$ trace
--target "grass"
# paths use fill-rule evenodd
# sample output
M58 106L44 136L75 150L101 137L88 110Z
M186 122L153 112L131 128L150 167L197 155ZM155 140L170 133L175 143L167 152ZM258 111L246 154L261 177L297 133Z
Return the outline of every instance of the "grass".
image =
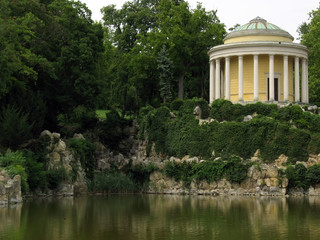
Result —
M97 111L96 109L96 114L99 120L100 119L105 120L106 118L106 113L110 112L110 110L106 110L98 109ZM134 118L134 116L132 115L126 115L125 114L124 119L129 120L135 119ZM121 114L119 110L118 112L121 117Z
M104 110L98 109L100 110L96 110L96 114L99 120L100 119L106 119L106 113L110 111L108 110Z

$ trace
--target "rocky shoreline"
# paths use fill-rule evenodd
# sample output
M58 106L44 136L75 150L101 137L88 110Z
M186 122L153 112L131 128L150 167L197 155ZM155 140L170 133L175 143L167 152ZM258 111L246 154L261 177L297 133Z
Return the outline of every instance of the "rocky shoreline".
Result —
M191 184L187 185L181 181L176 181L172 178L166 177L162 170L165 164L169 161L180 163L187 162L192 162L199 163L206 161L195 157L186 156L181 159L174 157L169 157L157 155L153 147L149 155L146 154L146 142L142 141L136 139L136 131L135 126L127 129L129 136L127 139L120 143L120 149L128 154L117 153L113 152L101 143L95 141L96 151L95 149L96 172L102 172L110 170L111 166L116 166L120 171L130 164L135 165L139 164L146 165L152 163L159 169L150 175L150 181L145 193L160 194L175 194L208 195L263 196L320 196L320 184L309 188L308 190L288 188L288 179L283 174L287 165L288 157L282 155L272 163L264 163L260 158L260 152L258 149L252 158L247 161L251 161L251 166L247 172L247 178L241 183L233 183L224 178L218 181L210 182L193 180ZM32 197L65 196L72 196L80 194L87 194L87 184L84 170L81 167L80 161L76 155L67 147L66 141L62 139L58 133L51 133L46 130L41 133L40 139L45 139L47 144L48 169L63 167L69 175L73 171L72 167L77 166L76 180L63 182L56 190L38 191L34 192ZM2 169L0 172L0 204L8 204L18 203L22 201L20 176L16 176L11 180L6 171ZM318 155L310 155L307 162L296 162L302 164L307 168L315 164L320 164L320 154ZM74 138L83 138L82 134L76 134Z

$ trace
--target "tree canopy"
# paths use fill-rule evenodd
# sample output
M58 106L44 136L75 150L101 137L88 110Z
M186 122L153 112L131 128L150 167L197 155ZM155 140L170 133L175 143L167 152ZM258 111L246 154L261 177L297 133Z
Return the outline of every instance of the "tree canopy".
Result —
M23 109L24 113L29 115L29 122L37 122L34 126L34 133L39 132L44 128L55 129L57 125L57 115L69 111L79 105L94 107L96 103L95 97L101 92L99 88L101 80L98 76L97 66L104 50L103 43L103 31L101 25L93 22L91 18L91 11L83 4L77 1L63 0L22 0L18 1L2 0L0 4L0 102L0 109L3 109L9 105L14 108Z
M158 64L163 64L156 60L164 46L167 50L168 57L172 63L170 67L173 78L166 81L166 88L172 90L173 98L194 97L202 97L207 98L208 78L208 68L207 51L212 47L222 42L225 31L224 25L219 20L215 11L207 11L199 4L196 9L191 9L186 1L168 0L136 0L125 3L120 10L113 5L106 6L102 9L105 32L117 58L110 60L118 63L109 65L117 75L112 79L107 79L114 92L114 87L119 87L118 92L123 92L121 101L124 105L128 102L131 109L134 102L137 108L146 104L159 104L161 100L163 78ZM110 101L119 102L116 95ZM120 63L119 59L124 59Z
M309 97L310 102L315 104L320 105L320 67L319 69L320 63L320 40L319 42L320 36L320 8L319 8L309 13L310 22L305 22L301 24L298 30L300 34L301 43L308 47L309 51L308 63L309 77Z
M103 17L102 23L94 22L91 18L91 12L84 3L74 0L1 0L0 6L0 129L11 127L8 132L12 136L18 132L25 135L20 140L36 136L44 129L55 131L67 128L91 110L99 108L111 108L120 110L124 113L138 113L140 107L148 105L158 106L163 102L167 103L176 98L208 97L208 60L207 51L212 47L221 43L225 34L225 27L219 20L215 11L206 11L200 4L193 10L185 0L138 0L128 1L119 10L113 5L106 6L102 9ZM9 124L13 118L19 119L18 126L26 126L29 132L14 131L14 126ZM7 137L3 136L3 143Z

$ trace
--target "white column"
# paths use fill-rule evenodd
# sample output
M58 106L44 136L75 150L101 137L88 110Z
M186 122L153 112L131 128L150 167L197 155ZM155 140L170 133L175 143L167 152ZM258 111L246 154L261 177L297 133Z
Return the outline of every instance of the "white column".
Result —
M227 57L225 59L225 99L230 100L230 59L231 58Z
M274 55L269 55L269 101L273 101L275 100L274 95Z
M307 62L306 64L306 60L304 57L302 60L302 102L305 103L307 102L307 81L306 66Z
M225 85L224 81L225 79L224 75L224 71L221 67L221 76L220 74L221 78L221 89L220 94L221 92L221 98L224 99L224 95L225 91L224 92Z
M259 101L259 70L258 55L254 55L254 101Z
M299 57L295 57L295 102L300 102L300 87L299 70Z
M214 91L215 83L214 79L215 73L215 69L214 60L211 60L210 63L210 74L209 91L209 99L210 105L215 99Z
M309 90L308 75L308 61L306 61L306 81L307 87L306 87L307 101L306 103L309 103Z
M283 73L284 89L284 101L289 101L289 89L288 72L288 56L284 55L283 58L283 64L284 68Z
M218 58L216 61L215 82L215 98L218 99L220 98L220 61Z
M238 78L239 84L239 101L243 101L243 56L239 56L238 59L238 77L239 79Z

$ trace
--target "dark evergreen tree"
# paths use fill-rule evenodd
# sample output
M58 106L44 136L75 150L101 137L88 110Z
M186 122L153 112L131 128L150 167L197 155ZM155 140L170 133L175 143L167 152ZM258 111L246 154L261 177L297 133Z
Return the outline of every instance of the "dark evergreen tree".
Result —
M160 90L160 95L164 103L169 102L172 100L171 86L172 76L171 67L172 69L172 62L170 58L169 59L169 54L167 49L165 45L164 45L162 49L160 51L158 55L157 62L158 63L157 68L159 72L159 79L160 79L159 83L160 87L159 92Z

